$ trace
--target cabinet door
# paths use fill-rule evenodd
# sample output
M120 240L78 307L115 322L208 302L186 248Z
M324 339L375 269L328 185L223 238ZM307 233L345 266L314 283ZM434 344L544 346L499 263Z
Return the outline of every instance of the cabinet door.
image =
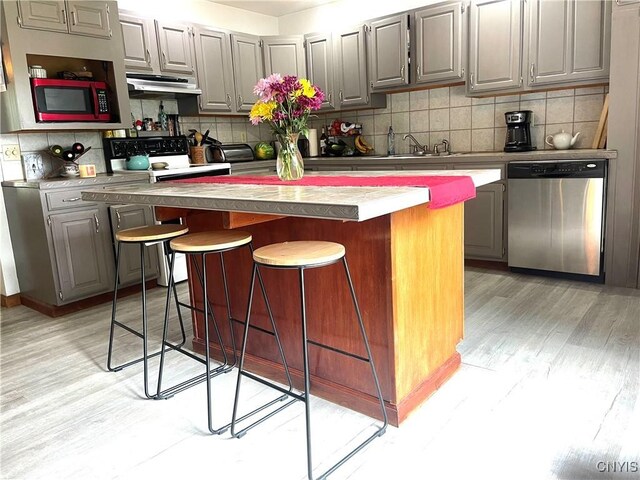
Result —
M531 2L530 18L529 61L528 83L533 86L584 80L608 80L609 68L611 2L603 0L585 2L573 0L536 0Z
M19 14L18 22L24 28L30 28L53 31L66 32L68 31L65 8L64 2L55 0L51 1L36 1L18 0Z
M323 91L325 95L321 109L324 110L335 108L334 88L334 64L332 42L331 34L313 34L305 36L306 61L308 76L309 80Z
M368 48L369 56L369 70L370 86L372 90L382 89L395 86L400 86L409 84L408 17L405 13L395 16L371 22L367 27L369 38Z
M518 88L521 84L522 8L521 2L517 0L477 0L471 4L470 10L469 67L469 80L467 84L469 93Z
M121 230L148 225L153 225L153 214L150 206L138 205L109 206L113 236L113 241L116 245L115 234ZM123 244L121 247L121 255L118 275L120 284L122 285L140 282L141 278L140 253L140 247L136 244ZM145 275L147 279L154 278L158 276L158 262L157 249L153 246L145 248Z
M283 76L288 75L294 75L300 78L306 78L304 47L303 37L299 36L284 36L280 37L262 37L263 48L264 68L265 75L267 76L273 73L279 73Z
M191 75L195 74L192 56L192 41L191 30L187 25L175 23L169 24L155 20L158 42L158 46L160 54L160 70L164 72L181 73Z
M124 47L124 62L127 71L131 70L149 72L154 72L154 65L159 65L155 28L153 20L147 19L126 14L120 13L119 17L123 35Z
M202 28L195 28L195 35L196 63L197 68L199 85L203 92L199 100L199 107L201 111L210 112L233 112L233 99L235 95L233 89L233 76L231 56L231 47L228 33Z
M86 1L67 0L70 21L69 28L70 33L97 37L110 38L112 35L109 19L109 7L106 2L92 1Z
M476 188L476 198L465 202L464 231L465 257L474 258L494 259L499 260L503 259L504 211L503 205L504 199L504 185L500 183L493 183Z
M466 39L466 24L465 20L466 8L464 2L457 2L434 7L429 7L416 12L414 16L416 41L415 55L416 83L459 81L464 78L464 47Z
M338 101L339 108L368 104L369 100L367 78L367 70L365 36L365 26L355 28L342 31L334 35L335 49L335 72L337 79Z
M236 34L231 34L234 78L234 84L236 96L236 110L240 112L246 111L250 111L257 98L253 91L254 87L260 78L264 77L262 57L262 53L260 45L260 38L256 36Z
M93 208L66 213L50 215L49 218L52 234L56 266L58 271L60 290L57 294L63 303L108 291L113 287L113 253L110 240L109 221L105 209Z

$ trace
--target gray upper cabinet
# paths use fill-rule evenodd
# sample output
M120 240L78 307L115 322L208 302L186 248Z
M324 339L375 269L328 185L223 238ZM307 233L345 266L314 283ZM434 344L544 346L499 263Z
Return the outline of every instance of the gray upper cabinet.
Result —
M367 78L367 68L365 38L365 25L345 30L334 34L334 43L336 86L338 94L338 108L366 105L369 101Z
M64 1L52 1L18 0L19 14L18 21L23 28L27 28L107 38L112 36L109 19L109 7L106 2L68 0Z
M180 73L190 75L195 75L195 71L192 50L192 29L186 24L162 22L155 20L160 60L160 69L162 72L175 73Z
M310 34L305 36L306 63L308 79L322 90L325 95L322 105L322 110L326 110L335 109L334 80L334 64L332 42L331 34Z
M264 62L264 71L266 76L275 73L279 73L283 76L288 75L294 75L300 78L306 78L305 56L304 47L304 41L302 36L278 36L276 37L262 37L263 54Z
M527 78L530 86L586 80L608 79L609 69L611 2L607 0L579 1L573 0L532 0L530 4L529 67Z
M233 84L233 76L230 39L227 33L197 26L194 30L195 34L195 41L196 61L199 85L202 91L199 101L199 110L205 112L233 112L233 100L235 96Z
M372 91L409 84L409 42L408 15L405 13L373 21L367 25L368 41L370 86Z
M231 34L234 82L236 97L236 111L241 112L250 111L257 98L253 92L254 87L260 78L264 77L262 54L259 37L255 36L240 34Z
M154 21L151 19L143 18L127 14L121 12L119 15L123 36L124 46L124 61L126 70L131 71L154 72L159 64Z
M471 3L470 11L468 76L467 89L468 93L474 93L497 90L510 90L519 88L522 83L521 70L523 10L521 1L507 0L477 0Z
M464 79L465 75L464 67L468 9L465 2L456 2L442 5L425 8L414 12L415 47L413 56L415 65L415 80L416 84L429 83L440 83L460 81Z

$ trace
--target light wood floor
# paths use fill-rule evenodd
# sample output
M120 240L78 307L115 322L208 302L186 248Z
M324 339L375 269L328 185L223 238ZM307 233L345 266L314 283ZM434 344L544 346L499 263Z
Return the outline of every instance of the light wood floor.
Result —
M338 479L616 479L639 478L639 473L612 473L613 462L640 462L640 291L471 269L466 272L466 337L459 347L463 361L462 369L400 427L391 429L330 477ZM110 305L52 320L24 307L1 310L1 468L2 479L146 479L179 475L183 478L306 479L303 405L294 405L239 440L228 435L210 436L206 428L205 385L199 385L167 401L142 400L142 366L110 374L105 368ZM324 471L346 442L371 431L372 420L314 397L313 428L317 473ZM229 421L236 372L215 379L216 424ZM185 375L200 372L200 365L175 353L168 359L173 371ZM140 313L136 297L121 302L121 319L135 320ZM242 385L249 402L273 394L247 382ZM158 288L151 292L150 309L157 316L163 307L164 289ZM140 342L122 334L120 357L139 350ZM598 462L609 462L609 473L598 473Z

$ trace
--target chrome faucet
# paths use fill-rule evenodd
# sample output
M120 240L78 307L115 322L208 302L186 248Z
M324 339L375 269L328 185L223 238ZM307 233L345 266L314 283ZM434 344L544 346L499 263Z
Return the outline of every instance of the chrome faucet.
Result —
M408 137L410 140L410 147L412 147L412 153L415 155L424 155L429 153L429 149L428 145L422 145L410 134L406 134L403 136L403 140L407 140ZM412 140L413 144L411 144Z
M440 154L448 155L450 154L449 143L446 139L443 139L441 143L437 144L434 144L433 150L433 154L436 155L442 155ZM441 153L439 149L440 146L444 146L444 149Z

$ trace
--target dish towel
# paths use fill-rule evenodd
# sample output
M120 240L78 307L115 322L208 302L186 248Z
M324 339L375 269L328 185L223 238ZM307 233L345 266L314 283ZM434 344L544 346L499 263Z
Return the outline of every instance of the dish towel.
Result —
M172 182L181 183L194 183L227 184L237 185L241 184L260 185L342 187L429 187L431 199L427 207L434 209L442 208L474 198L476 194L476 189L470 176L410 175L367 176L319 175L312 175L306 176L299 180L286 182L281 180L276 175L238 175L236 176L211 176L176 180Z

